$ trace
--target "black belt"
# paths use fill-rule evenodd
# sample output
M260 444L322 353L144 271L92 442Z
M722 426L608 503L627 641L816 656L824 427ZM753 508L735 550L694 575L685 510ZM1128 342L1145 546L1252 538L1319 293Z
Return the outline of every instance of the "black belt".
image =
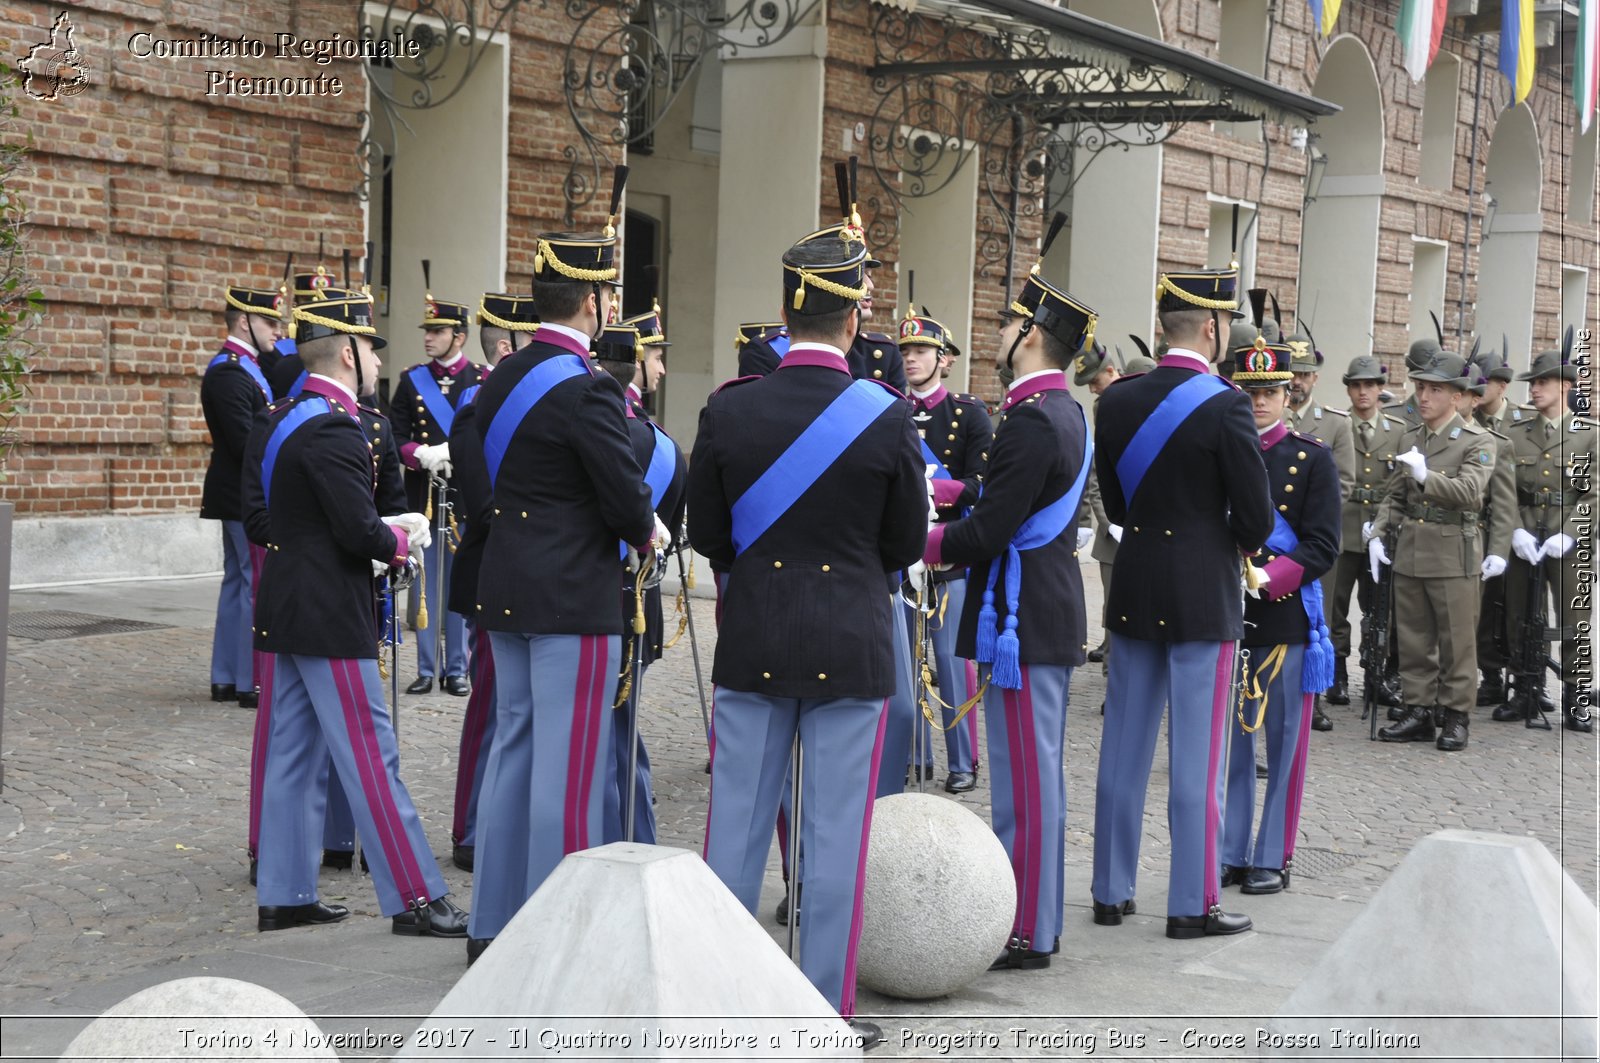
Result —
M1459 526L1471 525L1476 526L1479 517L1476 513L1438 507L1430 505L1413 503L1406 506L1405 512L1407 517L1430 523Z
M1379 503L1383 501L1383 493L1381 489L1361 488L1354 488L1351 493L1349 501L1360 503Z
M1533 508L1562 507L1567 504L1564 492L1546 489L1536 491L1519 491L1519 502L1521 506Z

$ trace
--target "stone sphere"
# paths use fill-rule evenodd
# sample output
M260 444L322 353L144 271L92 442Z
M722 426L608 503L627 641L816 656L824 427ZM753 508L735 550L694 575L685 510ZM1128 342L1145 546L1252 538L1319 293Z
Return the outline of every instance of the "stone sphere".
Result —
M932 794L907 793L882 797L874 805L865 879L863 927L858 948L857 982L883 994L902 999L932 999L953 993L980 977L1006 946L1014 921L1016 902L1015 878L1003 846L988 823L958 803Z
M87 1061L107 1061L131 1059L210 1059L337 1060L339 1055L326 1042L318 1025L284 996L253 983L221 977L191 977L161 983L125 998L84 1029L69 1045L64 1056Z

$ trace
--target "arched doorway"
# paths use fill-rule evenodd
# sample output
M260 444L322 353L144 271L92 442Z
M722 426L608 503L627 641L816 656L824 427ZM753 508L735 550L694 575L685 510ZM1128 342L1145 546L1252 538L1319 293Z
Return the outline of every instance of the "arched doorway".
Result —
M1328 159L1315 200L1307 200L1303 213L1300 270L1296 317L1308 320L1330 367L1341 369L1356 355L1371 353L1375 304L1379 216L1384 186L1383 168L1384 128L1380 89L1368 48L1357 38L1347 35L1336 39L1326 52L1312 90L1314 96L1339 104L1343 111L1316 123L1314 148ZM1328 371L1318 380L1318 397L1329 401L1341 396L1340 372Z
M1536 341L1532 334L1535 281L1539 258L1539 240L1542 224L1540 209L1542 166L1539 138L1531 110L1524 102L1501 113L1493 132L1487 164L1485 189L1491 209L1485 216L1480 248L1476 308L1476 331L1486 345L1498 344L1502 335L1510 338L1512 366L1525 369ZM1550 337L1540 337L1542 346L1551 346Z

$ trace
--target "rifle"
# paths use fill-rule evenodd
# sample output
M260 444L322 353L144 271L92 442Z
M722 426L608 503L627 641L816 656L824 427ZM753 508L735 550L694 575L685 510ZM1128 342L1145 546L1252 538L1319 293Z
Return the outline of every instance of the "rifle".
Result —
M1546 628L1547 579L1543 558L1537 563L1530 565L1525 610L1519 629L1519 638L1511 664L1513 694L1508 703L1513 710L1519 710L1527 728L1550 729L1552 725L1544 715L1555 707L1544 694L1544 674L1546 667L1560 675L1560 669L1550 657L1547 646L1551 638L1559 638L1559 632L1553 633ZM1538 542L1543 544L1549 531L1542 523L1536 531Z
M1369 740L1376 741L1379 720L1377 693L1385 672L1391 646L1394 599L1393 572L1392 565L1381 566L1372 608L1363 610L1361 622L1360 666L1363 671L1363 704L1362 719L1369 720ZM1392 531L1385 538L1385 551L1392 559L1397 535Z

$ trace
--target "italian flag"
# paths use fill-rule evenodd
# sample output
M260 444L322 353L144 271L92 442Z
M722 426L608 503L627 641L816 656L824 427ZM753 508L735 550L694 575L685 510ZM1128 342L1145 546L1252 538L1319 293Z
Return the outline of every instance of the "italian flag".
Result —
M1580 134L1586 134L1594 118L1597 104L1597 69L1600 65L1600 9L1600 0L1579 0L1579 13L1578 36L1574 49L1573 96L1579 118Z
M1421 81L1439 50L1449 0L1402 0L1397 25L1397 32L1402 42L1404 65L1413 82Z

